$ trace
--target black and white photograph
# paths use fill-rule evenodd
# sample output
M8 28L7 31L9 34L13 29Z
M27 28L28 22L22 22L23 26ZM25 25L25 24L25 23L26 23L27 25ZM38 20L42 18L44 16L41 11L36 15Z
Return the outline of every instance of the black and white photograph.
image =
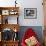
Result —
M27 19L33 19L37 18L37 8L24 8L24 18Z

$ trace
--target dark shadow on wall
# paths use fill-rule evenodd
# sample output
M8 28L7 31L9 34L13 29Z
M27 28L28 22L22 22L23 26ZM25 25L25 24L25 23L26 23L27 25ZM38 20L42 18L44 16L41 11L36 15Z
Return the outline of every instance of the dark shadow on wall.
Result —
M37 36L40 42L43 43L43 33L42 26L21 26L20 29L19 33L19 37L20 43L22 39L25 32L28 28L32 28L37 34Z

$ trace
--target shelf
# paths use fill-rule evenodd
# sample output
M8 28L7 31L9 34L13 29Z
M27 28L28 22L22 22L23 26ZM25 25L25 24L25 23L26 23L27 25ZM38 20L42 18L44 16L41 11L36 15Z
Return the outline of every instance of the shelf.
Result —
M14 32L15 28L18 32L19 30L19 24L0 24L1 30L1 31L6 28L12 29Z
M19 7L0 7L0 22L1 24L0 24L0 31L1 33L0 33L0 36L1 38L0 38L0 43L1 43L0 46L18 46L19 39L18 39L18 31L19 31L20 27L18 23L18 17L19 17ZM6 32L5 31L6 31ZM13 32L12 31L13 31ZM6 33L6 34L5 34ZM7 38L6 37L7 37ZM5 38L6 38L6 39Z
M17 9L16 10L20 8L18 7L0 7L1 10L11 9L9 10L13 9Z
M18 13L19 7L0 7L0 14L8 16L6 15L18 15Z
M18 16L14 16L10 15L12 16L2 16L2 22L1 20L2 24L7 24L5 23L10 24L18 24Z
M18 41L14 41L16 42L12 41L10 42L2 42L3 46L18 46Z
M1 16L0 21L1 23L0 24L18 24L18 16L19 16L19 7L0 7L0 16ZM15 17L12 19L8 17ZM10 22L10 21L12 21ZM17 16L17 17L16 17ZM16 18L16 19L15 19ZM14 22L13 22L14 21Z
M19 13L18 14L19 10L19 7L0 7L0 14L3 15L18 15Z
M16 43L14 42L19 42L19 40L14 40L16 41L9 40L11 41L2 41L5 43L14 43L12 42Z

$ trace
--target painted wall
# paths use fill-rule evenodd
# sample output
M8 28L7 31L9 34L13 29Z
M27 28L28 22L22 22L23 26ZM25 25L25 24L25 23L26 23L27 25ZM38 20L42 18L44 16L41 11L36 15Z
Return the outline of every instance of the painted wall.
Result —
M43 26L43 11L42 0L25 0L23 1L19 1L21 5L21 6L20 10L21 8L20 14L20 18L19 19L20 21L18 22L20 22L22 26L26 26L24 25L29 26ZM24 8L37 8L37 19L24 19ZM20 19L21 18L21 20Z
M42 0L17 0L17 2L18 4L16 5L20 7L19 12L19 16L20 14L19 18L19 22L20 26L43 26L44 22L43 24L43 19L44 15L43 17L43 11ZM37 8L37 19L24 19L24 8ZM8 0L10 1L6 0L0 0L0 6L4 7L5 5L5 7L9 6L7 7L11 6L15 6L15 5L14 1L16 0ZM11 18L12 18L12 17L11 16ZM9 18L9 20L10 20L10 19Z
M43 39L42 38L43 38L43 34L42 33L43 33L42 27L38 27L38 26L44 26L44 23L43 20L44 20L44 16L43 16L43 6L42 6L42 2L43 2L42 0L17 0L17 2L18 3L17 6L19 6L20 9L19 9L19 14L20 16L19 16L19 24L20 24L20 26L34 26L34 27L30 27L32 28L35 29L35 32L37 32L37 35L38 35L39 39L40 39L41 43ZM37 19L24 19L24 8L37 8ZM5 6L5 7L15 6L15 3L14 2L15 0L0 0L0 6L3 7ZM28 27L20 27L21 29L20 29L20 36L21 36L20 39L22 38L23 32L25 31L25 29L27 29ZM12 17L9 17L9 22L10 22ZM14 21L11 21L15 23L15 20L14 19L16 18L14 17L14 19L13 19ZM35 26L37 26L35 27ZM22 35L21 34L22 33Z
M22 39L24 35L24 34L27 30L28 28L32 28L35 33L36 33L38 38L41 43L43 43L43 37L42 30L42 26L21 26L20 29L19 35L20 43Z

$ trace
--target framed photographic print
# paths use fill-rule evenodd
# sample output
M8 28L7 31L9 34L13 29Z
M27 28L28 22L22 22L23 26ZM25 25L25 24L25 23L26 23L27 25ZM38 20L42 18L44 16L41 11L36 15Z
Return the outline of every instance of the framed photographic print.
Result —
M24 18L27 19L36 19L37 17L37 8L24 8Z
M9 15L9 10L2 10L2 15Z

